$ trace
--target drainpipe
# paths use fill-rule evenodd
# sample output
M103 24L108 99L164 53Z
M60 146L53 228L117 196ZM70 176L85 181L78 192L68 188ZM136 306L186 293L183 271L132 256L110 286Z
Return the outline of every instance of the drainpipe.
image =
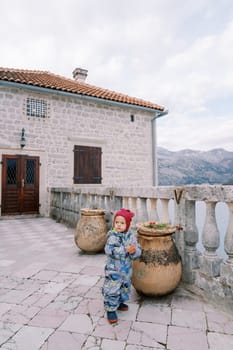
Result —
M152 162L153 180L153 186L158 186L158 165L157 146L157 135L156 120L168 114L168 110L164 110L164 111L158 113L157 111L151 121L152 123Z

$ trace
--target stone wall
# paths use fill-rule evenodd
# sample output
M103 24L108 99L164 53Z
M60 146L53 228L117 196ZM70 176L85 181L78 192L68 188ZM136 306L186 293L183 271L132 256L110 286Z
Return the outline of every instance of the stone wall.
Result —
M0 159L2 154L19 154L38 155L41 159L41 184L40 200L47 196L46 188L53 186L73 186L73 151L74 145L95 146L102 148L102 185L109 186L152 186L152 149L151 120L155 113L114 105L91 102L88 99L50 94L37 93L29 90L1 86L0 93ZM44 99L49 102L49 118L27 117L26 112L26 97ZM25 129L26 146L21 150L20 146L21 128ZM131 115L134 115L134 121L132 121Z

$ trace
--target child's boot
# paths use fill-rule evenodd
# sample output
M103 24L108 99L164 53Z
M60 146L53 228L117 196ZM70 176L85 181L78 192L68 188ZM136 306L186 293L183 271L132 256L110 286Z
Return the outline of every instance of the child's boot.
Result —
M114 324L112 323L117 323L118 320L117 315L115 311L107 311L107 318L109 322L109 323Z
M123 311L128 311L128 305L124 303L120 303L119 308L118 306L118 310Z

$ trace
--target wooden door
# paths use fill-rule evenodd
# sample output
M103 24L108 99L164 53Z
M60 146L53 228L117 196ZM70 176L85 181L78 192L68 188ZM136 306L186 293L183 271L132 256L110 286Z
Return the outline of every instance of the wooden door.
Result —
M2 215L29 214L39 213L39 157L35 157L24 155L3 155L2 162Z

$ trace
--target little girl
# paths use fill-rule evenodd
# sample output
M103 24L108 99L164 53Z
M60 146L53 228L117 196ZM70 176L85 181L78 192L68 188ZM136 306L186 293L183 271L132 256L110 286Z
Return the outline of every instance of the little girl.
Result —
M116 310L127 311L129 306L123 302L129 299L129 295L131 286L132 264L132 260L135 259L141 255L141 249L136 237L129 231L130 224L133 217L134 213L129 210L123 208L116 212L113 222L113 229L108 232L108 238L105 247L105 252L107 256L107 262L105 268L105 278L103 287L104 305L109 323L116 323L118 320Z

